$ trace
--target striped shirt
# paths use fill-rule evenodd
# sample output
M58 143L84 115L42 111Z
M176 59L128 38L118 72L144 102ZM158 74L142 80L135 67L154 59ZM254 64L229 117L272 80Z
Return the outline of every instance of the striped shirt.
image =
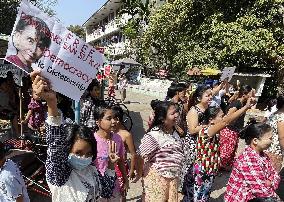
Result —
M175 131L171 134L167 134L157 128L154 128L142 138L140 148L139 146L138 154L142 156L148 166L155 168L160 175L167 178L172 178L177 177L181 174L182 164L184 158L183 147L182 142L177 132Z

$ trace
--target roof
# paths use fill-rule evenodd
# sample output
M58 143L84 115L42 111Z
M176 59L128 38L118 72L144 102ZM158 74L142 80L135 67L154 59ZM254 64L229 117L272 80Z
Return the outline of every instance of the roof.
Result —
M82 26L86 27L87 26L93 24L91 23L96 24L100 21L107 17L109 13L113 12L119 8L122 4L121 0L108 0L102 7L93 14L92 15L86 22L84 22Z
M240 76L253 77L251 76L258 77L267 77L265 78L270 77L272 76L268 74L253 73L240 73L236 72L232 75Z

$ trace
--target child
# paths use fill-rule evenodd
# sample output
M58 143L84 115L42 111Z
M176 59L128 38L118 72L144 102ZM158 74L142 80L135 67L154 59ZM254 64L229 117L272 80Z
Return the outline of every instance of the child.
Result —
M114 153L116 145L113 141L109 141L109 150L107 158L111 159L106 166L106 168L101 174L91 162L96 159L97 153L97 147L96 140L93 138L91 130L84 126L76 125L70 125L63 128L61 116L58 111L57 104L57 100L55 92L51 91L46 79L40 76L37 71L30 73L33 81L33 89L34 93L43 99L46 100L48 108L48 117L46 121L46 133L48 149L47 151L46 170L46 176L49 187L52 194L52 202L59 202L65 201L72 202L92 202L99 201L99 197L110 198L112 195L115 180L116 180L113 163L117 161L119 157ZM111 170L107 169L107 167L113 169Z
M30 201L24 180L18 167L13 161L5 158L6 152L5 146L1 141L0 143L0 201L7 202L28 202Z
M129 185L124 162L124 154L125 154L123 142L121 138L118 134L111 132L114 131L116 126L117 120L114 115L114 112L110 106L106 104L102 104L95 108L94 117L96 121L97 126L94 136L97 142L97 151L98 149L97 157L94 163L100 172L104 173L107 167L109 161L107 157L108 157L109 148L108 143L109 141L113 141L116 143L117 149L116 151L120 159L119 159L117 164L118 168L122 175L123 179L124 186L122 189L125 191L127 191ZM100 202L113 201L120 201L122 197L121 196L121 192L118 178L115 183L115 188L112 196L110 200L106 199L101 199Z
M129 151L130 151L131 157L131 161L129 175L130 179L133 179L135 176L135 169L137 156L135 147L132 134L126 130L123 124L123 117L124 113L122 108L120 106L116 106L116 105L111 108L114 110L115 118L118 120L116 126L115 133L119 134L124 144L125 148ZM117 175L120 182L120 188L122 189L124 186L123 177L121 172L120 171ZM124 158L125 162L125 165L128 171L129 166L127 160L127 151L125 150ZM121 190L122 193L124 194L123 201L126 201L126 195L125 190Z
M38 96L32 90L31 100L28 106L29 111L28 112L24 121L21 122L28 125L28 127L33 130L39 131L42 126L44 125L45 115L44 104L43 106L42 102Z
M219 144L219 134L220 130L226 127L226 125L230 123L239 117L247 111L250 107L251 99L249 99L246 105L229 116L224 117L223 118L224 114L220 107L210 107L204 111L204 123L206 126L200 130L198 137L198 141L196 151L197 156L193 168L194 186L194 192L193 196L194 200L188 195L186 198L185 196L183 201L193 201L204 202L209 201L210 194L214 179L218 172L218 168L220 163Z
M254 123L256 124L251 124L243 131L244 133L245 141L247 145L244 152L236 159L232 172L227 185L226 192L224 198L226 202L246 202L252 199L260 197L263 198L276 198L278 197L275 191L277 189L280 179L278 174L273 167L271 162L269 158L263 151L268 148L271 144L272 140L272 129L269 125L262 123Z

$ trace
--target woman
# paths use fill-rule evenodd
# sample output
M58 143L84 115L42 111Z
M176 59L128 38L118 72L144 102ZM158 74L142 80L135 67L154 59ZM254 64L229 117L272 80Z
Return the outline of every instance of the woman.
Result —
M31 64L37 61L43 56L45 49L49 47L51 43L51 38L47 36L48 35L44 33L51 33L46 23L40 18L22 13L20 18L16 26L13 34L12 43L16 50L16 54L7 56L5 59L19 67L29 74L32 70Z
M179 115L176 126L176 128L181 136L182 137L184 137L186 134L187 128L186 117L188 110L188 100L186 96L186 90L187 86L183 83L179 83L175 85L175 92L174 96L169 100L173 102L178 106Z
M145 191L145 201L150 202L163 202L165 201L178 202L178 178L181 172L182 163L184 156L182 148L182 142L174 126L175 126L178 115L177 109L174 103L167 101L163 101L155 108L155 117L151 127L141 141L141 144L139 148L138 153L143 160L144 167L143 167Z
M205 202L209 201L210 194L215 176L217 175L220 161L219 146L219 134L220 130L224 128L228 124L246 112L250 107L251 100L248 100L247 104L242 108L234 113L230 116L224 116L224 114L220 107L209 107L205 112L205 118L204 123L208 125L200 130L198 137L198 143L196 149L197 156L193 167L194 187L194 198L187 201L201 202Z
M232 168L233 162L237 149L239 138L239 134L242 129L244 126L244 122L245 114L243 114L243 115L233 122L231 123L224 129L220 132L220 148L221 164L221 168L225 170L229 170ZM247 100L251 97L251 93L252 89L251 87L246 85L247 86L242 86L239 90L238 95L238 99L229 104L227 115L229 116L233 113L240 109L246 104Z
M283 156L284 140L284 96L282 95L277 98L277 107L278 111L273 114L268 120L267 123L272 127L273 135L272 143L271 145L266 151L272 162L273 166L277 171L278 172L280 172L281 168L282 168Z
M268 124L262 123L253 123L248 126L243 132L244 134L246 145L244 152L239 156L238 156L236 160L230 177L226 188L226 192L224 197L224 201L229 202L247 202L253 199L259 198L268 199L267 201L280 201L275 191L279 184L280 178L277 172L273 167L271 162L268 156L263 152L271 145L272 135L272 128Z
M210 103L212 99L212 92L210 87L203 85L197 88L193 95L193 98L196 104L190 110L187 115L187 123L188 129L186 137L183 139L185 159L183 167L183 172L181 176L181 181L183 186L182 191L184 195L184 201L188 201L189 199L193 197L193 186L192 166L195 161L196 157L197 136L199 132L203 127L204 115L205 110L208 108Z

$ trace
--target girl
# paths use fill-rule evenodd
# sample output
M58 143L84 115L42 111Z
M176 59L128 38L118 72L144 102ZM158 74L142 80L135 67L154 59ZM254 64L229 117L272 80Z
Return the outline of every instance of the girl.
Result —
M110 106L106 104L101 104L95 109L94 116L96 123L97 127L96 127L94 136L97 142L98 148L97 159L96 157L95 164L96 166L101 173L104 173L107 168L109 161L108 157L109 153L109 149L108 142L113 141L116 143L116 147L119 158L117 165L119 170L121 173L123 180L124 186L122 191L127 192L129 185L128 179L124 162L125 149L124 148L123 142L121 138L117 133L113 133L116 127L117 120L114 115L114 112ZM115 183L115 188L112 196L110 200L108 199L101 199L100 202L111 201L115 202L121 200L121 192L118 178Z
M268 148L266 152L270 158L274 167L279 173L282 167L283 159L284 138L284 96L282 95L277 98L277 107L278 111L273 114L268 120L267 123L272 127L273 131L272 143L270 147Z
M46 133L48 149L47 151L46 170L46 178L52 194L52 202L59 202L65 201L72 202L96 202L99 197L110 198L113 192L115 179L116 179L114 170L105 169L102 173L98 172L95 166L91 165L92 159L95 159L97 155L97 147L95 139L92 136L92 131L83 126L75 125L71 125L64 128L61 123L62 121L61 116L58 112L56 95L55 92L51 91L47 80L40 76L39 72L34 71L31 75L33 82L33 90L35 94L45 100L46 100L48 108L48 117L46 121ZM115 152L115 142L110 142L108 157L110 159L109 163L106 167L113 169L113 165L119 158Z
M197 156L193 167L194 187L194 197L189 200L185 200L183 201L205 202L209 201L210 194L214 179L218 171L220 161L219 150L219 131L224 128L228 124L246 112L250 107L251 100L248 100L247 104L242 108L234 113L230 116L223 117L224 114L220 107L209 107L205 112L204 123L209 125L200 130L198 137L198 141L196 151Z
M249 125L244 131L245 141L247 145L244 152L236 159L233 169L226 188L226 192L224 198L226 202L246 202L252 199L260 197L266 198L273 197L277 198L275 191L277 189L280 179L269 158L263 151L268 148L271 144L272 140L272 129L269 125L262 123L255 123Z
M183 140L185 157L185 160L183 164L183 172L181 176L182 187L182 191L184 195L184 201L187 201L186 196L189 200L193 198L193 186L194 180L192 174L193 163L195 162L196 154L197 136L199 132L203 127L204 115L205 110L209 107L212 99L212 92L210 87L204 85L200 85L196 90L193 95L193 97L195 104L190 110L187 115L187 124L188 130L186 136Z
M150 202L163 202L165 201L178 202L178 178L181 172L182 164L184 156L182 148L182 142L174 126L179 115L176 107L174 103L167 101L163 101L155 108L155 115L153 123L151 127L141 141L138 152L142 159L142 166L144 163L143 171L144 175L145 201ZM142 171L141 167L139 171Z
M111 108L113 109L115 118L118 120L116 126L116 127L114 132L120 135L121 138L124 144L125 149L126 148L124 156L125 164L126 169L127 167L127 172L131 180L132 179L135 177L135 172L136 162L137 156L135 147L133 139L132 134L126 130L123 124L123 117L124 113L122 108L119 106L116 105ZM121 193L123 194L123 201L126 201L126 194L125 190L123 190L124 185L122 173L119 170L116 171L119 171L117 174L119 182L120 182ZM131 161L129 173L128 172L128 168L129 168L127 160L127 151L130 151L131 157Z
M0 141L0 201L7 202L29 202L30 200L27 191L25 183L18 166L11 160L5 158L7 151L4 144Z
M42 126L44 125L45 115L44 105L42 103L39 97L31 90L32 91L31 96L32 97L30 102L28 106L29 111L28 112L25 119L22 123L27 124L28 124L28 127L33 130L39 131Z

